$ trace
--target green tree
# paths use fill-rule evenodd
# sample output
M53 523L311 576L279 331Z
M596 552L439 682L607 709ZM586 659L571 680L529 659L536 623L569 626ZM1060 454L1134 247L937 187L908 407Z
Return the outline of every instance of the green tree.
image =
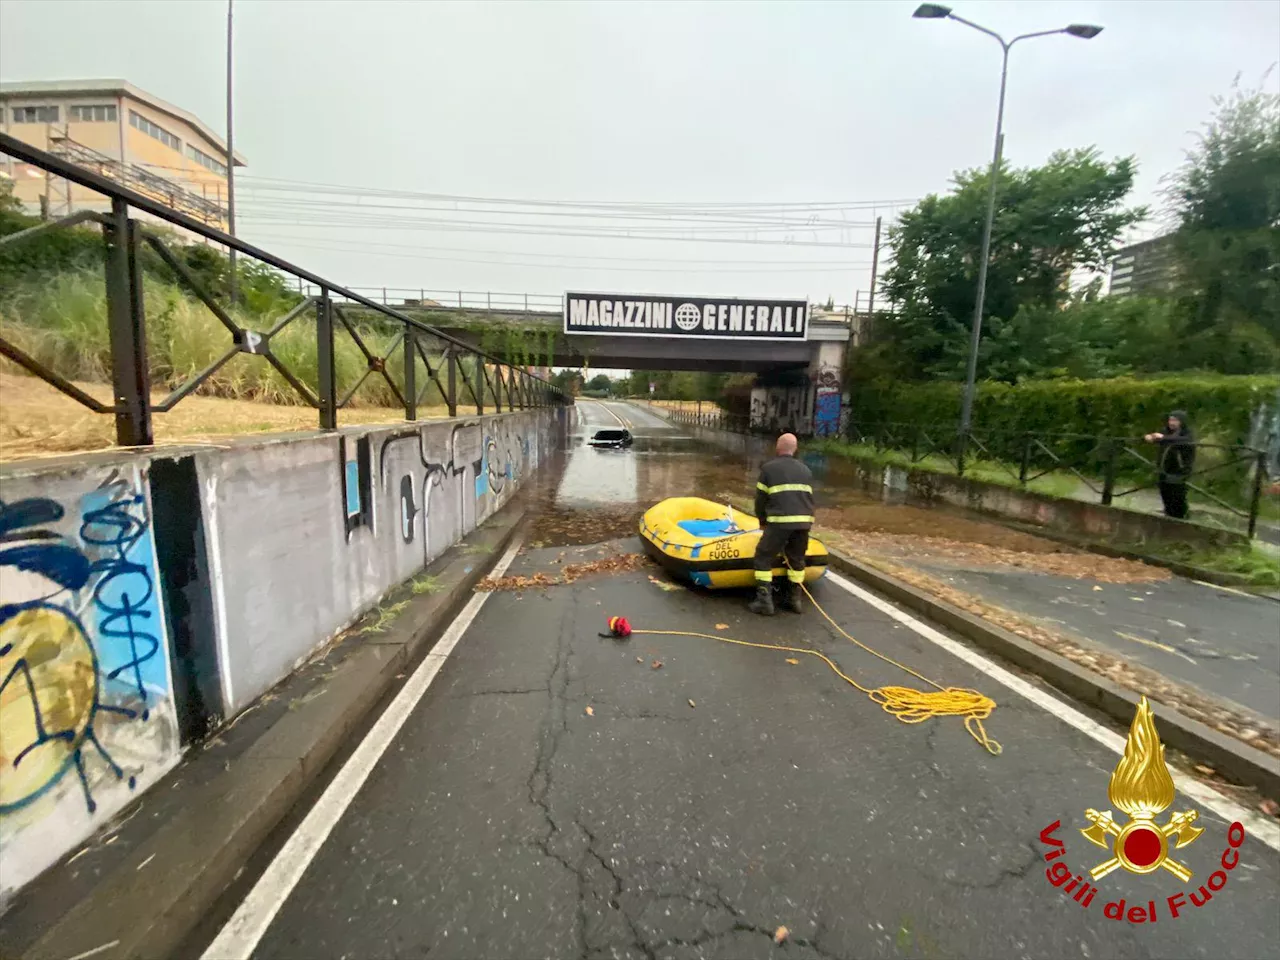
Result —
M1215 98L1216 111L1168 185L1166 195L1180 223L1174 240L1178 258L1178 287L1188 319L1183 333L1185 353L1200 365L1231 373L1263 372L1280 366L1280 96L1260 90L1242 91L1237 80L1230 96Z
M1068 282L1074 270L1101 270L1108 261L1123 230L1146 217L1145 209L1122 207L1133 184L1136 163L1131 157L1105 162L1094 148L1055 152L1042 167L1001 170L990 252L984 314L993 321L984 325L984 352L997 351L1002 336L1008 349L1018 352L1018 335L1028 327L1015 321L1022 310L1056 310L1069 300ZM953 191L945 196L930 195L902 216L889 231L894 260L883 281L886 296L901 309L890 323L876 324L882 343L877 357L887 375L916 379L928 376L962 378L972 315L989 178L987 169L958 172ZM1035 373L1034 365L1015 364L1022 372ZM1000 372L1001 377L1016 375L1012 368Z

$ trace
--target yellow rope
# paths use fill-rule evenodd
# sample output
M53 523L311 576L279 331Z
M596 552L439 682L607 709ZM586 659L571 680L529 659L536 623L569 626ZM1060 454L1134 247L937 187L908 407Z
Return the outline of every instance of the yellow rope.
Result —
M1000 755L1003 747L986 733L983 720L989 718L996 705L994 701L976 691L965 688L943 687L908 667L868 647L843 630L825 611L802 582L801 587L814 606L838 633L869 653L897 667L936 689L932 691L921 691L899 686L888 686L872 689L864 687L845 673L827 656L812 649L745 641L724 636L687 631L661 630L631 630L636 635L658 635L702 638L749 647L814 656L823 661L836 675L880 705L883 710L905 723L918 723L938 716L961 716L970 735L992 755Z

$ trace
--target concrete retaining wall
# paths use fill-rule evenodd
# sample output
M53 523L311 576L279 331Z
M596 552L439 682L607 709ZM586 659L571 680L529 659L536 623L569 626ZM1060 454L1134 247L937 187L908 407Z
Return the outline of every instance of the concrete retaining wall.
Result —
M498 509L563 443L572 410L559 408L477 418L236 442L221 448L189 447L92 455L6 465L0 474L0 573L0 901L55 862L178 762L184 745L238 714L392 588L416 573Z
M998 518L1010 519L1100 542L1140 544L1152 541L1182 542L1200 546L1220 546L1247 542L1245 535L1155 515L1072 499L1056 497L1005 486L918 469L889 466L843 457L853 470L841 473L867 492L919 506L930 506L942 503ZM762 460L772 455L772 439L679 422L692 435L730 451ZM653 412L669 417L669 412L655 407Z

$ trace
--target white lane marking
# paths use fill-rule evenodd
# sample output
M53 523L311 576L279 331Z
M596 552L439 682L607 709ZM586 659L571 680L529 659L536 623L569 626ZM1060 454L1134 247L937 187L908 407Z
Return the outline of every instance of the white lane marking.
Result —
M593 400L598 406L613 417L618 422L620 426L627 427L627 425L617 413L609 406L602 401Z
M484 591L473 596L372 727L328 787L203 954L201 960L247 960L319 850L380 759L437 676L439 671L490 595ZM502 577L523 544L517 538L496 565L490 576Z
M825 578L934 643L1088 736L1117 755L1124 755L1125 738L1107 729L1065 702L1036 687L983 656L916 619L885 600L829 570ZM1239 821L1247 832L1274 850L1280 851L1280 825L1252 811L1195 779L1171 770L1176 788L1229 823Z
M1228 586L1214 584L1199 580L1192 580L1197 584L1215 591L1221 591L1225 592L1249 599L1261 599L1254 594Z

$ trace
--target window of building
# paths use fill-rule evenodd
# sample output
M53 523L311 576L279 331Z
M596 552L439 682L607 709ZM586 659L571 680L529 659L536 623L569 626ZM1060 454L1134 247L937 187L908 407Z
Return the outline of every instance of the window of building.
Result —
M181 151L181 141L175 136L143 116L131 110L130 115L130 125L177 151Z
M27 106L12 108L12 122L16 124L27 123L55 123L59 121L59 106Z
M117 118L117 109L115 105L74 105L69 108L69 117L70 121L89 122L115 122Z
M186 151L189 158L221 176L226 177L228 172L225 164L188 143L186 146Z

